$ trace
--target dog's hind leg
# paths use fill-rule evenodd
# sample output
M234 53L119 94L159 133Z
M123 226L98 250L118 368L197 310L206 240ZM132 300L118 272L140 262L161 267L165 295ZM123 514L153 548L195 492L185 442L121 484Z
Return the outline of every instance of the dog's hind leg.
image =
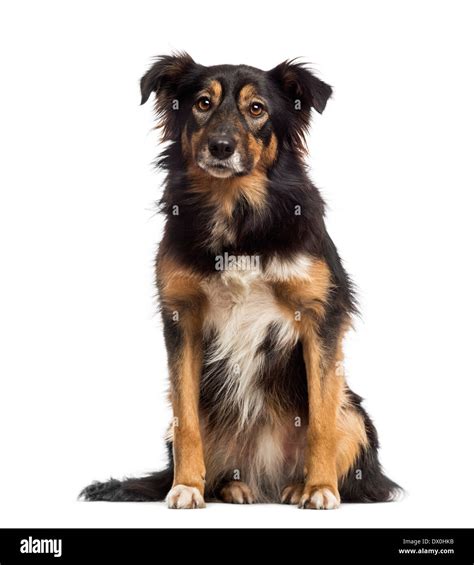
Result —
M340 422L339 466L338 473L340 494L343 502L386 502L395 500L404 490L384 474L378 458L378 451L379 443L376 429L366 411L361 405L362 398L348 389L346 395L348 403L343 411L343 417Z
M228 481L221 486L217 495L219 499L226 503L243 504L251 504L255 502L255 497L250 487L245 482L239 481Z
M343 394L344 400L337 417L336 430L337 439L336 456L336 466L338 482L338 488L342 502L385 502L393 500L402 489L383 473L377 454L378 444L377 434L374 425L360 403L362 399L350 391ZM299 504L303 493L304 483L294 483L286 486L281 493L281 502L287 504Z

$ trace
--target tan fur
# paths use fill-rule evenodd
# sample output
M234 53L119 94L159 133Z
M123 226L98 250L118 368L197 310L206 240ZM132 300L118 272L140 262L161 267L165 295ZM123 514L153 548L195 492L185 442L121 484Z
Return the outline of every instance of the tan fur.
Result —
M199 287L199 277L191 271L180 266L165 256L160 258L157 268L163 307L171 315L178 315L177 322L182 335L182 346L175 357L170 358L171 396L174 418L173 423L174 480L173 485L184 485L197 488L202 495L204 493L205 469L199 418L199 395L202 366L202 326L206 303L205 297Z
M256 170L250 174L243 177L232 177L224 179L211 177L196 166L190 166L188 170L192 183L191 191L207 196L209 204L217 206L222 210L226 217L230 219L236 203L241 196L253 207L257 209L262 209L265 202L266 192L265 182L266 178L264 171Z
M261 163L265 169L269 167L276 161L278 149L278 144L277 139L274 133L272 132L270 142L267 146L262 149L261 159Z
M200 344L197 340L185 333L182 353L175 367L177 384L173 387L171 395L174 417L174 431L173 440L175 471L173 485L182 484L197 487L202 495L204 491L205 469L202 444L199 427L199 387L202 362L202 352Z
M364 420L360 413L351 406L347 394L346 389L344 389L342 395L337 417L336 430L337 442L336 465L337 475L339 480L345 477L354 464L362 449L365 449L369 443ZM350 326L350 319L342 326L336 349L334 362L336 376L345 382L345 378L343 362L344 358L343 349L343 342L344 336Z
M246 110L252 101L263 102L258 94L256 89L254 85L250 84L245 84L241 89L239 93L239 107L243 113Z
M217 80L212 80L209 85L209 92L212 103L216 105L220 103L222 96L222 87L221 83Z
M315 334L307 334L303 338L303 352L306 368L308 387L309 416L305 462L305 470L306 474L304 495L311 496L314 491L324 488L328 488L338 497L336 462L337 439L336 426L337 414L341 401L344 381L336 372L335 367L331 366L328 370L324 370L324 361L322 351Z
M354 464L361 450L368 446L368 440L364 422L362 417L355 409L346 406L343 392L343 398L342 405L338 412L336 427L337 444L336 455L336 466L337 476L339 480L345 477Z
M203 316L205 309L205 303L206 299L201 288L202 276L194 272L190 269L174 261L166 255L161 255L158 260L157 265L157 277L161 300L164 308L172 312L177 311L181 320L186 321L186 324L191 324L197 332L201 326Z
M285 279L279 278L272 281L273 290L277 299L282 307L290 318L293 319L303 333L310 331L315 318L322 319L325 313L325 307L329 299L332 284L330 272L327 265L323 260L317 259L313 259L309 265L304 276L290 276Z

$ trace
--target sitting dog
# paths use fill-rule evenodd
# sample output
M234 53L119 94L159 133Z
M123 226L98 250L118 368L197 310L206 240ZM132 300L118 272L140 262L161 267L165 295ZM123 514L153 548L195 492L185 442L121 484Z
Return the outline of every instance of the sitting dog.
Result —
M170 395L174 416L167 440L170 457L168 469L142 478L91 484L82 493L86 500L131 501L167 500L169 508L204 508L206 499L235 503L280 502L316 509L334 509L343 501L372 502L392 500L400 487L383 474L377 457L378 435L359 398L349 389L344 376L342 342L356 309L353 288L324 223L324 202L305 171L305 138L313 109L322 113L333 90L299 62L287 61L266 72L246 65L201 66L185 53L159 57L141 81L142 105L154 92L159 126L167 144L158 163L168 173L161 205L167 221L156 261L156 278L169 363Z

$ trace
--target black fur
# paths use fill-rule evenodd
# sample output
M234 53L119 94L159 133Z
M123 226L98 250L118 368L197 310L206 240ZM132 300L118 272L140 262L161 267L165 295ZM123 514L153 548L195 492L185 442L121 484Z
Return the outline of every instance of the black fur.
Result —
M169 458L168 465L164 470L139 478L127 478L121 481L114 479L104 482L95 482L88 486L80 493L80 497L86 500L91 501L126 502L150 502L164 499L172 485L173 479L173 469L172 446L167 444Z

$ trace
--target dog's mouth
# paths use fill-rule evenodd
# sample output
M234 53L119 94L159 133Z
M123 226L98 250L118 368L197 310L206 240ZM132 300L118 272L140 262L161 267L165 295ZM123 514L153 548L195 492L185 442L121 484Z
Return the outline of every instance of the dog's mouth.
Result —
M197 163L200 168L209 174L215 177L222 178L227 178L238 174L242 172L242 171L229 163L218 162L216 163L199 160Z
M246 170L239 153L237 152L227 159L218 159L214 158L205 151L196 161L197 165L203 170L212 176L220 178L226 178L245 174Z
M221 178L226 178L234 175L235 173L234 169L224 164L219 163L214 165L209 164L201 165L200 164L201 168L213 176Z

